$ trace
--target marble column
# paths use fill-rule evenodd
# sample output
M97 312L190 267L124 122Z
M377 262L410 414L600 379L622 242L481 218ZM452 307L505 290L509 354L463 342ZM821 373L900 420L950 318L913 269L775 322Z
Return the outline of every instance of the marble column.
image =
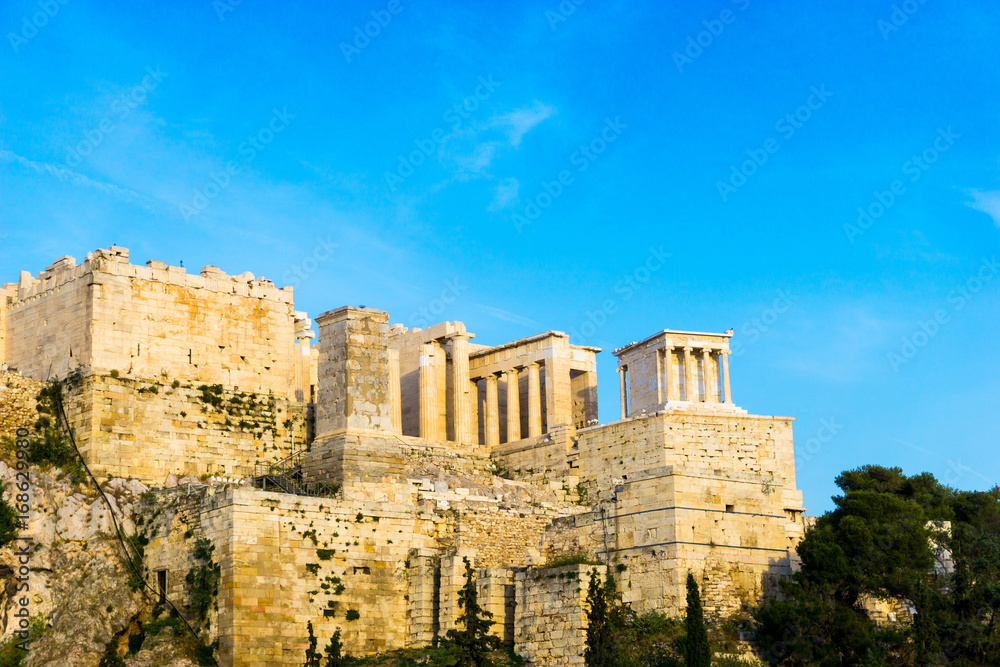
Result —
M618 369L620 380L620 409L621 419L625 420L628 416L627 387L627 366L623 366Z
M521 439L520 428L519 387L519 372L517 368L513 368L503 374L506 384L506 398L507 410L506 419L507 443Z
M702 348L703 381L704 383L704 403L712 402L713 388L712 377L710 372L711 364L711 356L712 350L708 348Z
M401 385L399 359L399 354L398 350L390 349L388 358L390 407L391 424L392 432L396 434L402 434L401 409Z
M676 400L673 394L673 346L667 346L664 351L664 365L665 387L665 398L667 402Z
M491 451L499 445L499 418L497 384L497 376L491 372L485 377L486 385L486 399L484 427L485 446Z
M428 343L422 345L418 362L419 366L418 380L419 384L419 436L423 438L438 439L438 426L439 416L437 404L437 385L436 370L434 364L435 344Z
M683 347L684 361L683 360L685 382L684 401L690 401L696 400L692 397L696 396L694 384L691 353L693 349L689 346Z
M451 369L452 403L454 423L454 440L459 443L466 444L472 444L475 439L472 432L471 401L469 375L469 340L472 336L468 334L455 334L450 337L452 345L452 365Z
M722 367L724 398L724 403L731 405L733 404L730 391L730 382L728 356L731 352L730 350L721 350L719 356Z
M540 436L542 431L541 414L540 375L540 365L536 362L532 362L527 366L528 374L528 437Z
M663 377L664 357L663 350L657 349L655 352L655 372L656 394L656 402L658 406L663 403Z

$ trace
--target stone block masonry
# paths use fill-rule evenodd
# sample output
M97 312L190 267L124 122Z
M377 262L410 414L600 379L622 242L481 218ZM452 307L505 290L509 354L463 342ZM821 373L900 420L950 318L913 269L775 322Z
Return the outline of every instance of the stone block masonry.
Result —
M591 571L596 571L603 581L606 567L578 564L548 569L533 569L517 572L515 576L516 595L515 628L515 643L520 653L532 667L560 667L570 665L583 665L586 636L587 593Z
M307 446L306 404L274 396L224 390L217 386L188 384L162 377L155 380L91 373L83 377L79 385L68 389L65 395L65 407L80 450L95 475L134 478L153 485L162 485L168 475L200 477L214 475L236 478L253 477L255 464L280 460Z
M62 257L35 277L22 270L19 282L3 285L2 361L30 376L40 378L63 377L79 366L107 372L112 370L149 378L165 373L174 378L218 384L245 391L272 392L283 397L294 396L296 388L296 338L312 336L295 323L306 316L293 311L291 288L277 289L270 281L247 273L231 277L215 267L205 266L197 277L187 274L185 269L150 260L145 267L129 264L127 248L112 247L89 254L84 264L77 265L72 257Z

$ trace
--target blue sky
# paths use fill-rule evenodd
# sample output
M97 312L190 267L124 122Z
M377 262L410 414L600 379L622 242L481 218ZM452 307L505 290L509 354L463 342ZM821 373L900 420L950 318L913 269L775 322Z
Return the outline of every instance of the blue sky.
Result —
M114 243L129 247L136 264L151 259L255 273L295 287L297 307L314 314L348 303L383 308L399 323L462 319L480 343L494 344L550 329L569 331L576 343L598 345L601 421L618 418L614 349L664 328L736 332L732 371L734 400L752 413L795 416L798 480L811 514L830 509L836 473L867 463L899 465L909 474L926 471L959 488L985 489L1000 481L998 350L1000 183L997 3L944 0L857 3L726 0L698 3L565 1L485 3L412 1L266 3L259 0L160 2L9 1L0 11L0 280Z

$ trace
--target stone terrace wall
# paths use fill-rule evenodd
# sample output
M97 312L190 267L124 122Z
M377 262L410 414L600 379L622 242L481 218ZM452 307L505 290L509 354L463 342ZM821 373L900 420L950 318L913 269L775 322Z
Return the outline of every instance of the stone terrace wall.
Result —
M186 269L151 260L145 267L128 263L128 249L114 247L92 253L82 265L65 256L34 278L24 271L15 296L6 309L6 362L32 377L64 376L79 365L155 378L164 370L172 377L216 383L246 391L272 391L281 396L295 396L295 320L291 288L276 289L271 281L247 273L231 277L215 267L204 267L199 276L187 275Z
M282 398L224 391L217 395L222 405L216 407L202 400L203 392L187 382L174 387L170 377L153 381L93 373L84 377L81 384L67 392L66 407L80 450L95 475L131 477L155 486L163 484L168 474L199 476L214 475L241 477L252 475L254 463L279 460L288 456L294 439L296 451L304 447L306 405ZM258 407L242 415L252 399Z
M0 371L0 437L16 438L16 429L24 427L30 429L38 417L35 397L43 386L43 382L24 377L17 373L9 371Z
M583 479L595 481L600 489L612 488L612 479L630 477L640 472L671 465L689 469L701 469L770 475L780 478L787 489L795 491L794 454L792 440L792 418L677 411L657 413L578 431L579 449L579 474Z
M409 550L433 547L433 522L416 514L411 507L390 503L357 503L270 493L248 488L230 488L211 497L203 503L202 531L215 542L217 559L223 570L218 602L221 666L258 667L277 665L301 665L306 645L306 623L311 620L322 647L337 628L341 629L346 650L355 655L405 646L407 641ZM348 620L350 610L356 611L360 618Z
M515 574L516 599L515 618L515 642L518 653L533 667L552 666L583 665L586 636L586 599L590 571L596 569L603 579L606 568L602 566L582 565L572 565L557 568L521 571Z

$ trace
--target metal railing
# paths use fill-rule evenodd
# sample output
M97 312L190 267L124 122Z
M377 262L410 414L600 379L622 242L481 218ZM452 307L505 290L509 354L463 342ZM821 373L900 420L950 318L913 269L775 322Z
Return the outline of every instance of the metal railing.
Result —
M264 463L255 463L254 468L253 485L264 490L268 490L296 495L319 497L329 497L335 495L339 490L339 486L333 486L322 483L304 481L301 468L302 459L307 450L301 450L280 461Z

